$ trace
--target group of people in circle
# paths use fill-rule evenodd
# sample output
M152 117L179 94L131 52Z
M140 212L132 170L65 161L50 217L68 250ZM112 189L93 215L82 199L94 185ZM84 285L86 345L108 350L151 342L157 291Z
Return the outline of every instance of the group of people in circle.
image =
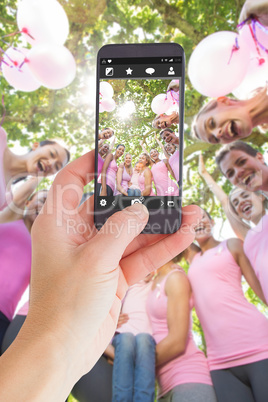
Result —
M175 196L179 194L177 182L179 181L179 139L171 128L160 131L159 138L155 134L155 139L161 151L159 152L157 148L152 148L148 151L141 140L140 144L142 151L133 165L133 156L127 151L125 144L118 144L114 152L111 145L103 141L103 137L99 135L98 164L98 176L97 193L101 196L114 196L118 195L131 196L150 196L154 195L161 196ZM160 159L160 152L165 155L165 159ZM109 130L114 132L114 130L106 128L105 130ZM161 140L165 142L164 146Z
M247 102L237 105L241 101L220 99L215 101L196 117L195 124L199 139L215 143L210 136L222 143L229 142L217 152L215 160L224 176L235 186L228 196L208 172L201 155L199 163L199 173L220 202L237 237L219 242L213 235L214 220L204 209L202 218L195 228L196 240L177 258L165 264L155 272L131 287L125 297L116 332L105 352L91 372L82 377L74 387L73 394L80 401L130 401L135 400L154 401L155 378L159 386L158 397L160 401L215 402L262 402L266 401L268 392L268 321L265 315L245 298L241 283L242 275L257 296L266 304L268 300L268 270L266 265L268 220L266 212L268 188L268 170L263 154L244 141L235 141L247 132L247 136L256 124L255 116L251 118L247 111ZM0 248L1 252L0 273L0 329L2 352L8 348L26 317L28 306L27 302L14 318L17 303L30 281L31 255L31 228L47 197L47 191L33 192L39 183L37 176L45 177L54 174L69 162L69 151L56 142L50 140L34 145L31 151L23 155L16 155L7 146L7 135L1 127L0 132ZM100 195L151 195L154 186L156 195L165 195L170 187L177 189L176 183L179 179L179 139L170 127L165 127L159 133L158 143L166 158L161 161L157 149L141 153L136 164L132 166L132 156L126 152L124 144L119 144L113 153L111 145L104 142L114 135L114 131L107 127L100 134L98 174L100 178L98 190ZM194 306L201 324L206 342L206 356L195 344L191 328L191 311ZM11 195L11 184L28 176L35 176L21 185L16 194ZM187 276L177 263L183 257L188 261L189 269ZM265 95L263 90L255 96ZM266 122L264 117L258 124ZM124 162L118 162L124 156Z

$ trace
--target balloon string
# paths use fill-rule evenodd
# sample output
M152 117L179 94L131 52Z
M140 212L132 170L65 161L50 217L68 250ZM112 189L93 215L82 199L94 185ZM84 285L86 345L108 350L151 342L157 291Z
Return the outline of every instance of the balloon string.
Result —
M268 49L258 40L256 33L256 26L266 34L268 35L268 28L263 25L255 18L248 17L248 18L237 25L237 29L239 29L239 30L250 20L251 20L251 24L249 24L249 28L255 44L256 49L260 57L259 47L265 51L267 53L268 53ZM261 65L264 61L264 59L261 59L260 61Z
M240 48L238 43L238 39L236 36L235 41L235 43L232 48L231 54L229 60L227 64L229 65L230 63L234 52L239 50Z
M250 20L251 20L251 17L249 17L243 21L239 24L237 25L237 29L241 30L240 29Z
M4 102L4 95L2 95L2 99L3 113L2 118L0 124L0 126L1 128L4 121L6 114L6 110Z
M258 43L259 47L265 51L267 53L268 53L268 49L263 45L262 44L258 39L256 33L256 26L267 35L268 35L268 28L267 28L261 24L258 20L254 19L252 21L252 27L254 35L254 40Z
M168 92L170 92L171 97L173 101L174 102L179 103L179 91L177 91L177 92L172 89L171 89L168 91L167 92L168 95ZM167 100L167 94L166 96L165 100Z

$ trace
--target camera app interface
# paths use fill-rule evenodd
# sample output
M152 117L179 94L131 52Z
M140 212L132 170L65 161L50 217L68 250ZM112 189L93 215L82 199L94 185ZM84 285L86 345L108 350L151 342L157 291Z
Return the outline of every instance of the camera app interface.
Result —
M180 170L179 166L180 152L179 125L180 81L182 65L182 58L178 57L141 59L100 59L100 66L98 142L98 176L96 188L98 209L115 208L121 209L134 203L144 203L149 209L170 208L176 207L176 199L180 194L178 182L180 182Z

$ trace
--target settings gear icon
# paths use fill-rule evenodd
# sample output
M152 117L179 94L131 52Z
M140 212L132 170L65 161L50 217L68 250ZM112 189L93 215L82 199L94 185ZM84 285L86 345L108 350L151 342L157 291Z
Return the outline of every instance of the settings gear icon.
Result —
M105 207L107 203L108 202L104 199L101 199L100 202L100 206Z

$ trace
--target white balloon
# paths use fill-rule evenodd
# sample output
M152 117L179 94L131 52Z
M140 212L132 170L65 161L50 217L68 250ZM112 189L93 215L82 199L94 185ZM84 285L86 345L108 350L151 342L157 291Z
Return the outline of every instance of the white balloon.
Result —
M105 110L101 103L99 105L99 113L103 113Z
M112 98L114 93L114 91L112 85L107 82L103 81L101 82L100 83L100 90L99 88L100 96L103 98Z
M44 86L51 89L60 89L69 85L75 77L76 73L76 63L70 51L66 47L57 45L47 44L40 44L31 49L28 55L29 63L29 67L34 75L42 84Z
M55 0L24 0L19 3L17 11L17 23L20 31L24 32L23 35L32 46L40 43L52 43L60 45L64 45L69 33L69 24L67 16L62 6Z
M114 100L111 98L104 98L103 100L102 98L101 104L105 111L110 112L114 110L116 105Z
M248 68L246 75L244 79L240 85L232 92L238 99L248 99L251 93L258 88L265 86L268 80L268 56L261 57L263 61L261 64L259 58L255 57L251 59Z
M233 91L242 81L246 73L250 57L247 45L243 40L243 38L234 32L222 31L208 36L199 43L193 52L189 60L188 73L192 84L197 91L204 95L212 97L216 97L225 95ZM237 41L239 48L238 50L232 51L232 50Z
M162 114L166 112L169 108L171 106L170 99L168 99L166 94L160 94L156 96L155 96L153 100L152 99L151 107L152 111L157 114Z
M34 91L42 85L34 76L29 68L27 60L28 58L29 49L23 48L15 48L9 47L5 52L3 59L8 65L3 62L2 65L2 69L3 75L7 82L16 89L21 91L28 92ZM21 68L18 67L22 64ZM26 62L22 62L26 59Z

